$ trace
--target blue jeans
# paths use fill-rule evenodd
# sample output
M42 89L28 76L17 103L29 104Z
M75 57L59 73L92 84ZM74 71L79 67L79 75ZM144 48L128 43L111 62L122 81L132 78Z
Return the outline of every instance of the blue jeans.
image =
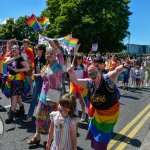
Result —
M33 115L37 100L37 99L39 96L41 92L42 85L43 81L41 77L36 77L33 84L33 92L32 99L28 113L28 117L32 117Z

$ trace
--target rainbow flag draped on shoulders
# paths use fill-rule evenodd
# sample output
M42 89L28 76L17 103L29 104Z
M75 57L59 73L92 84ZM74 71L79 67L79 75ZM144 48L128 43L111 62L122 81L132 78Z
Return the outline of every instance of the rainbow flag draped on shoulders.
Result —
M23 93L26 95L30 92L30 86L27 80L25 79L24 74L23 72L19 72L21 73L17 73L16 75L6 74L4 74L2 78L3 80L3 84L5 84L3 92L6 97L9 98L11 97L10 89L10 85L13 84L16 86L19 85L20 81L23 81L24 83Z
M89 89L84 89L76 85L71 82L70 85L70 93L75 90L79 92L82 96L84 100L85 106L87 107L88 111L89 118L88 120L89 124L89 128L87 136L87 139L91 140L91 145L93 149L107 149L107 146L112 137L113 129L119 117L120 111L120 103L118 102L113 106L110 108L106 110L99 110L94 108L90 102L90 95L89 97L90 90L90 86Z

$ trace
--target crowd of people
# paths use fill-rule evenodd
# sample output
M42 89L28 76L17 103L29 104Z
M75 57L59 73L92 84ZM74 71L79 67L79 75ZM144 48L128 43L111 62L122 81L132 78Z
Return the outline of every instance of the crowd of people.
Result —
M36 108L36 132L33 137L26 142L29 144L39 144L41 140L41 133L48 133L48 139L46 147L46 150L77 150L77 143L78 121L82 122L86 121L85 107L88 109L89 122L88 120L89 127L86 139L91 140L91 148L97 150L106 150L113 133L113 129L119 117L120 105L119 101L120 95L119 90L116 85L117 81L121 83L123 89L127 89L129 80L130 78L132 88L142 88L145 86L149 86L150 74L150 56L143 58L137 59L130 56L126 56L119 58L117 54L111 54L108 52L105 54L96 53L92 52L89 54L75 52L74 48L71 49L69 53L61 47L58 41L49 41L49 47L45 47L43 44L39 44L32 48L30 46L30 42L27 38L23 40L23 45L19 47L18 43L14 40L10 40L7 44L2 47L1 60L1 83L2 93L11 100L11 105L10 109L7 113L7 118L4 123L8 124L14 122L14 117L20 116L25 114L25 109L21 97L31 95L31 103L27 114L27 118L22 121L25 123L31 122L33 117L35 108ZM78 98L80 103L82 112L80 120L78 114L77 102ZM69 83L69 95L66 91L65 81ZM19 105L19 109L17 109L17 105Z

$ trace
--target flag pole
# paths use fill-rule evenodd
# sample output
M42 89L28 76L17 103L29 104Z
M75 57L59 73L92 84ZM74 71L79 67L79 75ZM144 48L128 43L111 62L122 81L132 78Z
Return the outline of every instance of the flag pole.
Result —
M78 43L75 49L74 48L74 53L76 49L76 53L77 53L79 48L81 44L80 42L79 45ZM74 54L74 57L72 61L71 65L72 67L75 60L75 56L76 54Z

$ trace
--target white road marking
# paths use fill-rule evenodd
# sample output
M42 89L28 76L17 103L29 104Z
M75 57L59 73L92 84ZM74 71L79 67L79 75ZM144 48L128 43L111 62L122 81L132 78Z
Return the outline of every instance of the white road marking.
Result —
M9 108L12 107L10 106L12 105L8 105L6 106L2 106L1 105L0 110L6 108L4 109ZM27 100L29 101L23 101L26 102L30 102L32 100Z

